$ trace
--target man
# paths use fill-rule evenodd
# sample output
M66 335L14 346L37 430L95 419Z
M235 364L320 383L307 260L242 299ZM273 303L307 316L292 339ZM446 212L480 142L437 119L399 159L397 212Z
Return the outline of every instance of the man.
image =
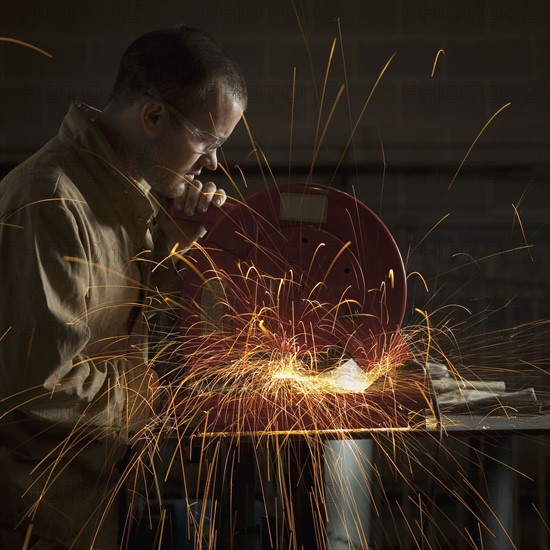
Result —
M126 512L120 489L125 480L119 467L133 440L153 413L156 380L147 360L143 302L156 286L151 279L151 265L168 256L177 242L184 251L205 231L197 222L170 219L165 210L170 199L189 216L224 202L227 195L212 182L200 182L201 169L216 170L218 149L239 121L247 103L246 87L241 72L207 33L180 26L148 33L131 44L122 57L112 96L103 113L78 102L72 105L57 136L0 182L0 470L4 479L0 499L0 548L93 548L112 550L120 545ZM169 260L161 263L164 271L173 263Z

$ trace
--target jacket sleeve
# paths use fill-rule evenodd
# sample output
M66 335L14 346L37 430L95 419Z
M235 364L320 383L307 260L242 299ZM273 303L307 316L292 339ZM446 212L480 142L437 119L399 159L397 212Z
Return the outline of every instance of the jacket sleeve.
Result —
M53 199L32 204L18 209L0 226L1 284L0 310L1 314L0 369L2 397L29 414L69 425L85 422L100 427L108 432L122 427L127 411L128 386L127 382L128 358L123 351L117 354L95 354L93 358L85 355L84 351L90 339L90 330L87 321L87 297L90 283L90 265L76 219L62 200Z

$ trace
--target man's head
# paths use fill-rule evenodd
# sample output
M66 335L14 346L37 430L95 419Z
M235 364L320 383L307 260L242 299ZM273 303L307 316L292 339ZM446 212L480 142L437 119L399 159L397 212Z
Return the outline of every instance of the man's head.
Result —
M191 180L204 168L215 169L217 164L216 150L222 141L229 136L240 119L247 103L246 83L238 66L220 48L211 36L202 31L184 26L177 26L148 33L135 40L123 54L111 98L105 113L119 121L117 129L132 135L120 136L125 145L125 155L138 175L145 178L153 188L169 198L182 193L186 180Z
M185 116L204 108L212 92L221 86L225 93L244 106L247 100L246 84L239 68L220 48L211 36L203 31L181 25L150 32L136 39L125 51L120 61L119 69L112 94L112 100L115 106L123 107L140 99L151 89L171 103Z

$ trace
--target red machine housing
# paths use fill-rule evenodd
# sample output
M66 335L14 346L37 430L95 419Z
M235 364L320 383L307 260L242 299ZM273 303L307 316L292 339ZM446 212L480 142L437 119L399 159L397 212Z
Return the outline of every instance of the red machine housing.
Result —
M369 208L353 197L334 188L313 184L288 184L275 186L225 206L218 212L212 206L205 216L195 218L206 225L209 232L187 259L189 265L181 294L182 351L187 359L190 371L200 376L202 366L233 361L244 355L286 353L301 357L314 369L329 368L350 357L365 371L375 369L383 360L396 365L410 358L411 354L400 333L406 302L406 276L401 254L387 227ZM216 420L212 420L211 430L220 431L245 428L234 414L243 407L230 399L209 395L207 407L217 406ZM362 413L350 423L355 430L361 423L360 417L365 417L365 425L369 425L365 393L354 395L342 394L342 401L359 402ZM292 418L279 415L276 430L282 432L294 425ZM255 424L264 432L271 422L256 415ZM200 396L194 395L189 402L201 406ZM329 429L328 413L326 421L314 429ZM407 396L407 409L418 401ZM397 424L402 425L406 412L402 411ZM388 396L380 394L378 401L386 403ZM263 395L260 400L275 403L270 397ZM371 403L370 410L379 409ZM390 408L396 405L394 396ZM376 423L380 426L380 411Z

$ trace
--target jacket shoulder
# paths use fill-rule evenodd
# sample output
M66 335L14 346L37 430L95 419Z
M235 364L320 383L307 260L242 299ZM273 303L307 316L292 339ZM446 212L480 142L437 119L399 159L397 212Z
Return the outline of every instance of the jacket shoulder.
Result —
M54 138L43 147L8 173L0 183L0 214L26 204L37 201L53 198L72 198L79 193L73 182L78 179L81 174L85 169L74 154L61 143L58 138Z

